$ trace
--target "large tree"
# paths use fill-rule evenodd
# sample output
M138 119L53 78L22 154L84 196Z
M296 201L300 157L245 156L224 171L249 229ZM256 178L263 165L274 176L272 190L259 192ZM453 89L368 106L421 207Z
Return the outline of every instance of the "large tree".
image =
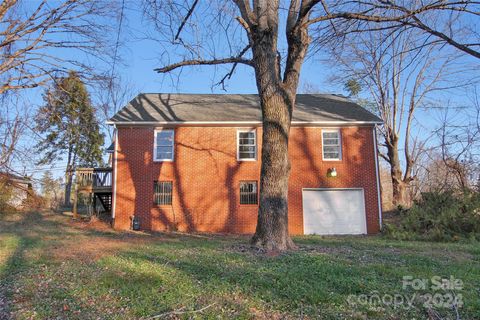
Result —
M107 58L113 50L109 50L110 28L106 22L111 20L117 15L116 2L112 1L71 0L51 1L46 0L36 1L13 0L3 0L0 4L0 76L0 95L11 90L35 87L46 84L54 77L61 73L67 73L69 69L75 69L92 78L97 78L102 75L98 70L98 65L94 68L81 57L87 54L92 62Z
M467 84L468 70L457 63L459 56L449 48L444 48L438 43L429 43L428 36L418 30L404 27L394 31L390 29L373 32L346 35L344 43L332 45L331 49L336 65L340 67L340 79L349 79L347 89L353 94L361 88L365 89L371 102L369 106L384 121L380 129L381 139L379 154L389 165L393 194L393 205L407 207L411 204L409 187L415 176L414 172L418 157L423 150L428 131L419 132L419 126L415 126L415 117L420 108L426 109L431 106L436 106L431 100L432 94ZM461 74L464 80L459 80ZM421 133L423 138L417 137Z
M312 40L310 35L331 37L362 29L362 21L399 21L401 26L429 11L442 10L457 12L457 4L423 3L408 3L408 10L404 12L395 4L382 1L367 2L306 0L281 1L277 0L216 0L201 2L197 0L145 0L145 14L153 21L158 32L155 38L166 49L162 55L164 66L155 70L160 73L169 73L182 67L205 65L214 66L231 65L217 84L224 85L239 65L253 67L262 110L263 129L260 189L260 201L257 227L251 243L269 250L284 250L295 247L288 234L288 182L290 167L288 156L288 144L291 121L302 65ZM169 61L168 52L175 52L175 61Z
M42 154L41 164L48 164L54 161L66 158L65 204L69 206L73 174L77 165L93 166L102 162L102 148L104 141L104 136L100 131L95 109L92 105L88 92L84 84L76 73L72 71L67 77L57 79L52 87L47 90L44 95L45 105L39 109L36 118L36 130L43 137L37 148Z

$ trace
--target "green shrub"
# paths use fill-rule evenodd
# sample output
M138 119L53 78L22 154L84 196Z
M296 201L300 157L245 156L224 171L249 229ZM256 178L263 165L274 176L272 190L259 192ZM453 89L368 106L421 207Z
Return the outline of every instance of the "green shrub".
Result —
M411 240L416 239L418 238L416 234L410 231L406 230L405 230L397 225L392 223L386 223L383 225L383 229L382 231L387 237L399 240Z
M466 192L462 194L456 194L452 192L446 192L434 193L423 193L421 199L415 202L413 206L407 210L404 209L400 210L400 217L398 225L387 224L384 229L384 233L389 237L401 240L416 240L420 239L436 241L457 241L461 239L480 240L480 192Z

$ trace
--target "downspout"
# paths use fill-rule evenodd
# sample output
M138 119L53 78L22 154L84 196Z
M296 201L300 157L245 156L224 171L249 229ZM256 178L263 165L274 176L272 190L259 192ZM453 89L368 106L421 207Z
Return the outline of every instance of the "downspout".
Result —
M372 132L373 136L374 148L375 166L376 174L377 194L378 207L379 217L379 221L380 229L381 231L383 227L382 224L382 214L383 216L382 209L381 196L380 183L379 172L378 155L377 142L376 129L376 125L374 125Z
M116 185L117 177L117 153L118 135L118 131L116 126L114 123L114 144L113 165L113 181L112 210L112 222L114 223L115 219L116 203L116 197L117 189Z

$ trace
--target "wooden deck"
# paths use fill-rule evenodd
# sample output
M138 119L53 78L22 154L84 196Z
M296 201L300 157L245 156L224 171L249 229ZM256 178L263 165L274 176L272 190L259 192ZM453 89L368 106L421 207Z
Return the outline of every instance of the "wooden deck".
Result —
M88 207L95 213L98 213L97 208L97 200L102 204L104 211L109 212L111 211L112 201L112 168L108 167L103 168L77 168L75 173L76 177L75 183L76 185L74 197L74 207L73 212L75 217L77 217L77 209L78 193L87 193L89 196L89 203Z
M112 192L112 168L106 167L108 168L78 168L76 171L76 181L78 190L88 192L99 193Z

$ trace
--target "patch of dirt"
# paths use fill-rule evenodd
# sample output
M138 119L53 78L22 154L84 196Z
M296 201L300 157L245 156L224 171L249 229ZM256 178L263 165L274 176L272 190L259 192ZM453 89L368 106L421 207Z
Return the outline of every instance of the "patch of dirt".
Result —
M251 245L245 244L236 244L232 245L229 245L225 246L225 250L233 252L237 252L258 255L265 255L266 251L266 250Z
M96 219L88 221L80 220L71 220L67 222L66 226L81 232L71 237L60 239L53 245L49 253L52 258L62 261L69 259L77 259L86 262L91 261L95 261L105 256L114 255L119 252L131 248L136 248L154 242L176 242L181 241L181 236L170 233L150 233L139 231L118 231L113 229L108 222Z
M49 253L49 256L57 260L63 261L73 259L78 259L84 261L94 261L108 255L112 255L122 249L124 249L131 245L131 243L116 239L107 239L100 237L93 237L86 239L76 239L73 241L63 241L52 247Z
M108 232L113 234L118 232L115 231L108 222L99 219L95 217L91 218L93 219L87 220L73 220L71 223L72 226L75 227L82 229L89 229L102 232Z

